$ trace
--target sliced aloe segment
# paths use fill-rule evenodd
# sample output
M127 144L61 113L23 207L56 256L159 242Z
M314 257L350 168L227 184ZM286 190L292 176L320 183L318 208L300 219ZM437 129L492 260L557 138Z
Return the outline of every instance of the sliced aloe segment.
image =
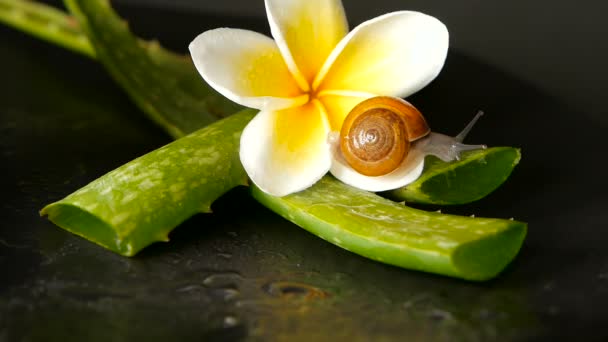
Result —
M460 160L446 163L433 156L426 157L425 168L420 178L405 187L391 191L386 193L388 198L414 203L448 205L469 203L483 198L500 186L511 174L515 166L519 163L521 156L520 150L512 147L497 147L487 149L464 152Z
M62 11L50 6L40 3L32 1L16 0L0 0L0 21L10 26L28 33L71 50L91 57L95 57L95 52L87 37L81 30L77 21L72 17L67 15Z
M195 70L190 57L176 54L164 49L156 42L145 42L132 35L126 23L115 13L107 0L90 1L65 0L66 5L79 22L95 49L97 57L113 77L125 90L137 105L156 122L175 138L183 136L237 111L242 108L222 96L206 84Z
M245 175L238 160L238 136L254 113L248 112L222 121L132 162L97 180L63 200L48 206L42 212L58 225L124 255L131 255L152 242L165 240L169 231L192 214L206 210L215 198L231 188L245 182ZM370 193L351 188L330 177L326 177L307 191L283 198L271 197L253 188L254 197L270 208L315 234L361 255L398 266L473 280L483 280L493 277L509 263L519 250L526 232L526 224L513 221L449 216L407 208ZM207 125L229 112L230 103L203 83L189 59L170 53L153 43L145 43L134 37L105 0L67 0L68 7L80 22L96 51L96 56L144 111L176 138ZM202 165L192 169L187 166L196 152L211 153L217 150L218 156L202 154Z
M252 186L253 197L284 217L325 240L359 255L385 263L410 269L434 273L476 281L487 280L497 275L517 254L525 237L527 228L525 223L509 220L455 216L412 209L370 193L361 191L334 180L327 176L312 187L302 192L281 198L273 197Z
M168 232L196 213L210 211L210 205L220 196L236 186L247 184L247 176L238 159L238 148L241 131L254 115L254 111L248 110L220 121L134 160L103 176L62 200L48 205L41 211L41 215L48 215L49 219L59 226L122 255L131 256L146 246L156 241L167 241Z

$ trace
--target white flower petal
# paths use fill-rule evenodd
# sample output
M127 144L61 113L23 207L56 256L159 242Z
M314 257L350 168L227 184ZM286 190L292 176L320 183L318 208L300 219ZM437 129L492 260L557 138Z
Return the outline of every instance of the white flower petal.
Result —
M271 38L252 31L236 29L221 28L201 33L189 46L193 61L197 69L207 83L223 95L233 101L247 107L270 110L287 108L300 105L308 101L308 95L303 95L295 80L288 69L276 44Z
M342 40L331 54L314 81L313 89L330 90L354 90L399 97L406 97L421 89L435 78L443 66L447 55L449 40L449 35L446 26L435 18L418 12L402 11L387 14L365 22L357 27Z
M284 196L308 188L326 174L331 164L331 156L327 138L329 127L325 115L322 111L320 103L315 101L304 106L278 111L262 111L247 125L241 137L240 152L241 161L247 173L253 182L263 191L275 196Z
M333 49L348 32L348 26L341 0L265 0L266 9L272 34L280 49L289 68L298 82L303 91L308 91L317 73Z
M415 181L422 173L424 166L424 160L425 154L415 148L415 144L402 164L397 169L390 173L382 176L372 177L361 174L352 168L343 157L339 147L338 133L331 133L337 135L332 140L332 155L333 159L330 171L336 178L345 183L360 189L375 192L385 191L402 187Z

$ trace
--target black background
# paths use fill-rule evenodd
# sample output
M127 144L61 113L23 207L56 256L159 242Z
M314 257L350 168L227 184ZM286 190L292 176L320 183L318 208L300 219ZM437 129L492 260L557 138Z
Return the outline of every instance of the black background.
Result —
M271 213L249 198L245 189L237 189L214 205L214 215L200 215L183 224L171 236L171 243L152 246L133 259L122 258L59 229L36 214L43 205L64 196L127 161L169 141L168 137L140 114L97 63L0 26L0 151L2 156L0 250L0 340L110 340L155 339L273 340L277 339L394 340L606 340L608 315L608 183L605 166L607 117L604 104L607 25L602 22L601 2L558 3L546 1L378 1L370 2L344 1L352 26L365 19L396 9L417 9L441 18L450 29L452 46L445 69L434 83L410 99L427 115L433 130L456 133L478 108L488 113L472 134L470 142L522 147L523 160L505 186L478 203L443 210L448 212L518 219L529 223L529 233L520 255L497 280L479 284L399 269L363 259L324 242ZM119 11L128 18L134 31L183 52L191 38L206 29L229 25L267 32L261 1L158 2L151 8L118 0Z

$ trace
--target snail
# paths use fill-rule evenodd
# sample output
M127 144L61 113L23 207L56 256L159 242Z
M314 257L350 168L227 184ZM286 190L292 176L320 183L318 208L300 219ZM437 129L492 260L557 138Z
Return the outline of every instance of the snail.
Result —
M390 97L374 97L360 103L353 108L347 116L342 126L340 134L340 148L344 157L351 167L360 173L367 176L378 176L386 174L396 169L403 161L409 152L411 143L430 134L430 129L423 116L414 106L403 100Z
M383 191L407 185L419 177L422 172L425 155L434 155L446 162L458 159L462 151L485 148L485 145L469 145L461 143L483 113L479 112L463 131L454 137L432 132L420 111L404 99L382 96L366 99L354 107L344 120L339 136L335 132L330 142L333 146L334 161L331 170L332 174L346 183L369 191Z

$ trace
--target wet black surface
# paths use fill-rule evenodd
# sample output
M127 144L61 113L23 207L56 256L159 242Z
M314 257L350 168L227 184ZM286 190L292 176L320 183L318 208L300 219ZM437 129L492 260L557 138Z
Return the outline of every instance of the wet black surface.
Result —
M214 204L214 214L195 216L173 232L170 243L153 245L132 259L121 257L66 232L38 216L37 211L50 201L57 200L114 168L169 141L168 137L145 118L95 62L37 41L0 26L0 219L0 340L206 340L428 340L507 341L567 339L607 340L608 332L603 328L608 319L608 207L607 182L600 158L604 153L605 127L591 121L576 108L569 108L552 96L481 62L451 50L445 70L432 85L410 99L426 114L433 130L455 134L479 108L487 113L471 135L469 142L522 147L523 160L504 187L480 202L460 207L444 208L444 212L510 218L529 222L529 235L520 254L502 275L490 282L478 284L399 269L370 261L330 245L270 212L251 199L245 189L237 189ZM183 50L189 40L203 29L236 24L230 19L123 7L135 30ZM247 20L237 26L266 30L264 22Z

